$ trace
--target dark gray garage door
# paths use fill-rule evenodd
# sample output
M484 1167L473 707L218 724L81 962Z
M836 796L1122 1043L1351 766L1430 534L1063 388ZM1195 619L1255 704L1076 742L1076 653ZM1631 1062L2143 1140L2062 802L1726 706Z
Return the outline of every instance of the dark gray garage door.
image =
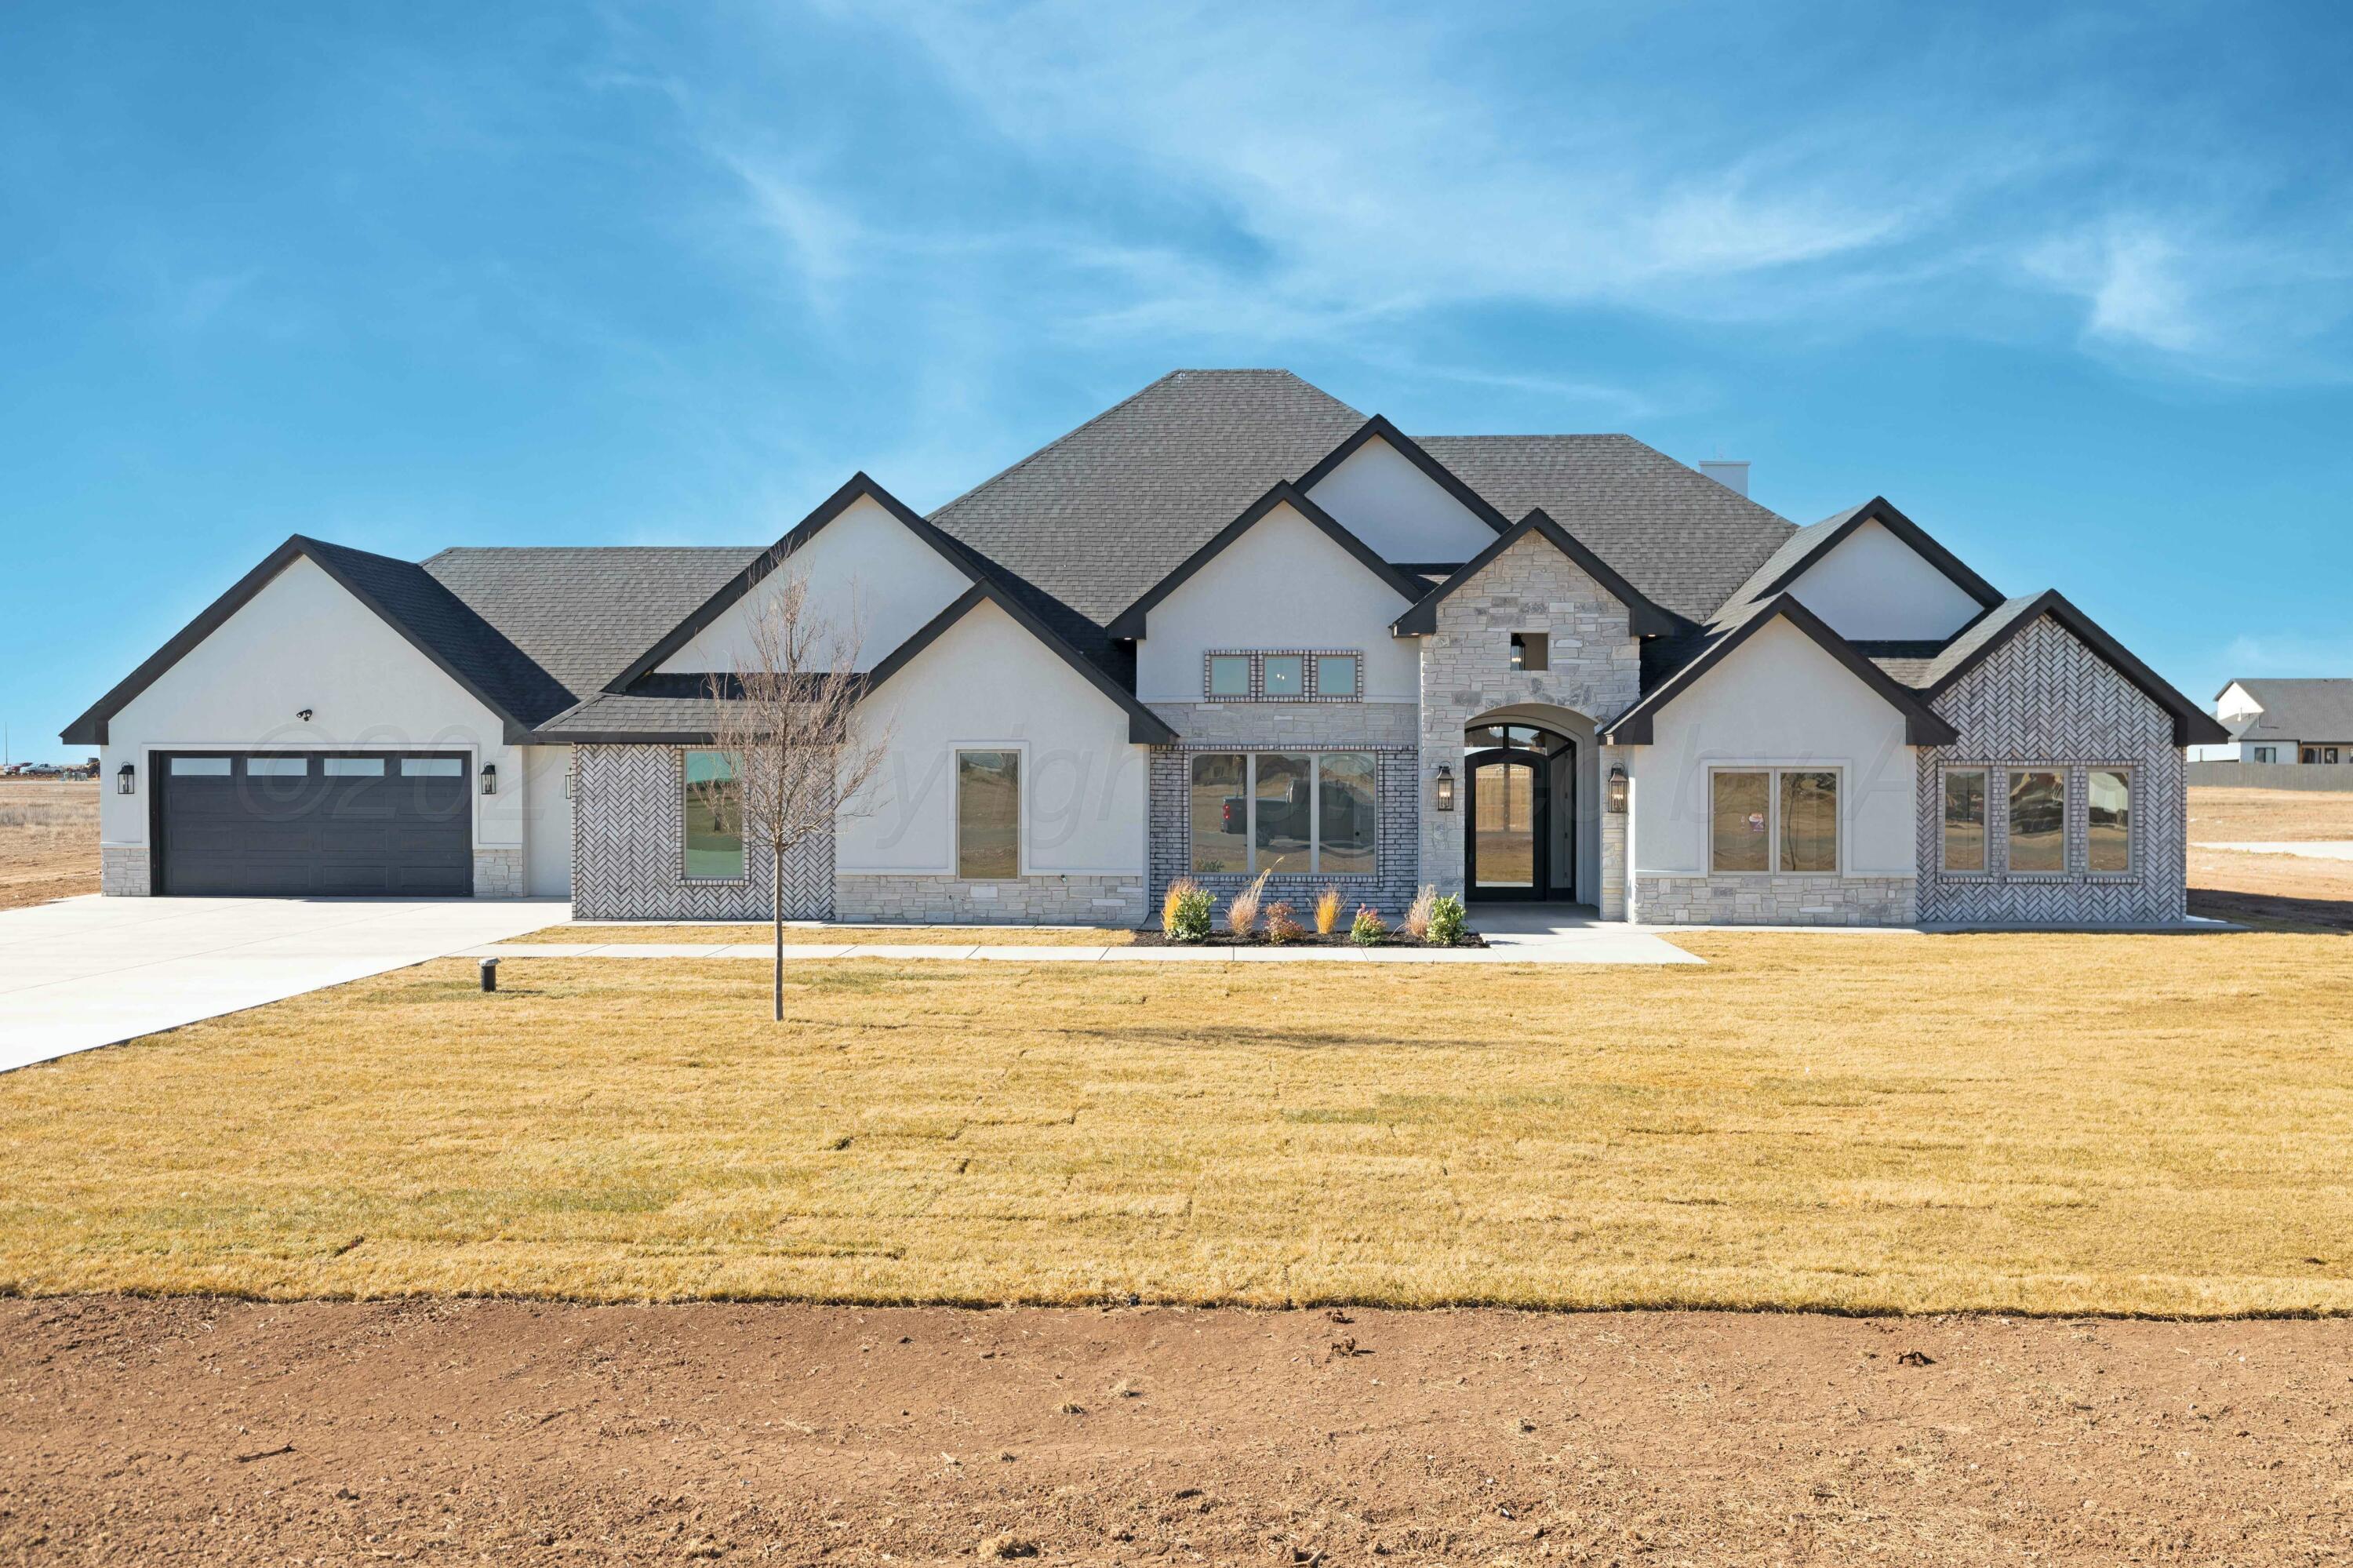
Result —
M186 895L347 895L461 896L471 895L470 766L463 754L190 753L160 754L155 758L154 826L161 846L161 894Z

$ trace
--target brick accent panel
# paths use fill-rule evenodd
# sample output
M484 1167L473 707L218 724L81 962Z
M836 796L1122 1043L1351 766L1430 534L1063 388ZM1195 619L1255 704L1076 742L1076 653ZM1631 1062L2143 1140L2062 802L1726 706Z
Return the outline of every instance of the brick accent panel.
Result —
M1256 749L1361 749L1369 746L1415 747L1418 743L1419 707L1409 703L1235 704L1149 704L1189 746Z
M1925 922L1982 924L2165 924L2186 916L2186 772L2169 715L2056 621L2046 617L2013 638L1933 705L1961 734L1955 746L1920 749L1916 767L1919 918ZM2002 768L2052 764L2066 774L2067 873L2010 874L2007 870L2008 789ZM1970 764L1990 768L1987 801L1988 871L1982 874L1942 870L1942 768ZM2087 773L2100 768L2120 768L2130 776L2130 873L2093 874L2086 865Z
M1567 708L1605 726L1636 701L1640 694L1640 646L1630 632L1626 607L1548 543L1533 534L1519 540L1437 608L1435 632L1422 640L1419 756L1414 799L1422 800L1441 763L1461 773L1464 731L1472 718L1512 704L1539 704ZM1466 810L1419 812L1419 879L1448 892L1462 891ZM1604 813L1601 916L1623 918L1624 819L1617 818L1617 892L1610 874L1610 819ZM1519 630L1546 634L1549 669L1517 673L1510 669L1510 634ZM1605 780L1611 760L1605 749L1599 775Z
M1063 924L1087 926L1133 927L1142 923L1145 909L1144 878L1133 875L1034 875L1011 880L968 882L944 875L842 874L836 877L834 900L839 920L911 924Z
M111 896L150 896L152 890L149 852L145 846L104 847L100 851L101 895Z
M519 898L525 895L525 868L524 851L520 847L485 846L477 845L473 852L473 896L480 898Z
M1250 743L1266 749L1370 750L1376 757L1378 821L1376 832L1375 873L1372 876L1279 875L1268 879L1267 900L1286 899L1298 907L1303 924L1315 896L1325 885L1340 886L1348 909L1367 903L1391 915L1401 914L1418 893L1418 751L1406 746L1379 746L1339 738L1308 747L1294 740ZM1191 757L1198 753L1242 749L1241 743L1154 747L1149 755L1150 875L1148 914L1154 919L1170 882L1189 873L1192 853L1188 800ZM1232 874L1196 877L1222 905L1226 896L1252 882L1251 874Z
M688 881L683 873L682 751L672 747L582 745L575 747L573 905L575 916L584 919L753 919L771 916L768 866L764 846L750 844L745 879L727 882ZM798 919L833 918L833 842L829 833L804 842L787 859L785 881L786 917Z
M1645 924L1693 924L1865 926L1913 924L1916 909L1916 885L1914 877L1829 877L1797 875L1637 875L1630 917Z

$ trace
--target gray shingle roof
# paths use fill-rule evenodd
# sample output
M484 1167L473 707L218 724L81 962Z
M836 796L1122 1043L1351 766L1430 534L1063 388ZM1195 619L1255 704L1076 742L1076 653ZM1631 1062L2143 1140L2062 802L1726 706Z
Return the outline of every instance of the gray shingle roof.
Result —
M2255 698L2264 711L2246 721L2230 721L2235 740L2337 743L2353 742L2353 678L2289 679L2253 678L2234 682Z

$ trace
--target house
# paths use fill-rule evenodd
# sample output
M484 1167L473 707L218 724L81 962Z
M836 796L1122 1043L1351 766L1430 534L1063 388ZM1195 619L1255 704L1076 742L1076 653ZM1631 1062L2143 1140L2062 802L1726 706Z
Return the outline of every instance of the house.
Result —
M1308 901L1321 886L1395 911L1426 883L1481 898L1577 901L1611 921L2161 923L2184 915L2184 746L2223 739L2221 728L2054 590L2006 596L1884 499L1799 528L1746 497L1745 467L1698 472L1624 435L1411 437L1282 371L1176 371L925 516L859 473L770 547L454 549L412 563L298 536L275 551L65 732L104 755L103 885L108 894L568 895L582 918L741 918L768 912L768 879L699 782L726 775L706 733L705 676L726 669L779 559L860 631L861 719L890 737L881 772L787 868L786 915L860 920L1140 923L1180 875L1228 891L1265 872L1275 895Z
M2216 715L2227 734L2227 744L2208 750L2210 759L2276 764L2353 765L2353 678L2232 680L2216 695Z

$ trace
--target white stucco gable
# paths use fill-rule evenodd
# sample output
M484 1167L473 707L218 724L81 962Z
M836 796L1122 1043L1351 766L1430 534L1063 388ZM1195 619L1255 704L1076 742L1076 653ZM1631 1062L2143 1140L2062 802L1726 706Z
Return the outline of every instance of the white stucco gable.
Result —
M1420 564L1458 563L1468 560L1494 541L1497 530L1387 440L1374 435L1305 489L1310 497L1387 561Z
M659 673L703 673L730 671L749 651L748 628L792 573L807 583L811 600L838 633L854 641L855 663L870 668L922 628L971 585L968 576L869 494L855 499L788 554L777 571L765 577L654 668Z
M1984 605L1877 519L1861 524L1811 563L1785 587L1843 637L1852 640L1925 641L1947 639L1983 611Z

